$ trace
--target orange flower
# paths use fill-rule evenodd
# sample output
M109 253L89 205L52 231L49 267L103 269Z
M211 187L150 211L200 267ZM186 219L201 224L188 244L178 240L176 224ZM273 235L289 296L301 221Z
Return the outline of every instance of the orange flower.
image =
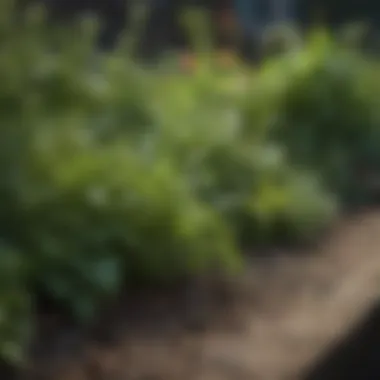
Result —
M194 72L197 66L197 60L194 54L193 54L189 52L184 52L186 53L182 53L180 57L180 68L185 72Z

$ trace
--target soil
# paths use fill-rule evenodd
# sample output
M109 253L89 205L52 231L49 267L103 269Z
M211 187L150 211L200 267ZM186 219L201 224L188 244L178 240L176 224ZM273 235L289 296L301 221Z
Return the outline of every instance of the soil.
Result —
M188 294L184 302L181 291L176 295L146 293L119 300L118 305L111 308L96 335L91 338L74 329L58 330L54 327L47 329L47 321L42 322L46 335L34 349L34 357L24 378L30 380L272 380L328 379L322 375L311 377L310 370L364 319L379 298L380 284L380 212L374 211L348 218L336 227L330 237L319 246L302 255L290 255L284 251L255 260L241 277L228 287L229 291L203 291L202 285ZM347 379L336 374L334 380ZM380 378L376 377L358 377L364 379Z

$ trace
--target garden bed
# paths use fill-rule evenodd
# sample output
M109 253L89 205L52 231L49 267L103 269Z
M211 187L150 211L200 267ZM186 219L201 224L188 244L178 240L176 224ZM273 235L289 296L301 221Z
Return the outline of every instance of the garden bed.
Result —
M235 295L230 294L229 303L219 304L219 308L203 303L199 296L191 306L203 309L201 329L188 324L188 315L172 292L163 292L159 295L140 295L138 299L126 301L108 312L113 317L101 326L102 333L106 333L107 339L96 343L70 329L54 340L50 346L43 343L45 349L36 362L38 375L30 373L25 378L55 380L126 379L130 380L156 379L222 380L243 379L273 380L302 379L307 370L355 328L378 300L379 292L380 260L378 254L380 230L380 215L376 211L348 219L335 228L333 233L317 250L318 255L290 256L286 253L277 255L270 259L262 259L252 267L247 269L245 276L235 285ZM344 378L336 371L334 379Z

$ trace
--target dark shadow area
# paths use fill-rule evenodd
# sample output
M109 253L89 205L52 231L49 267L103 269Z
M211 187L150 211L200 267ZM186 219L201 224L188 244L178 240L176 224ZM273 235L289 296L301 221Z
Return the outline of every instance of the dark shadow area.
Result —
M105 51L111 50L116 46L123 31L129 31L131 19L135 5L144 3L148 5L148 13L144 22L144 26L140 32L136 55L139 59L151 61L158 58L166 51L188 49L192 44L189 32L182 24L181 17L184 11L190 7L195 7L208 13L211 26L210 31L216 47L234 47L245 60L251 62L257 62L262 54L260 46L261 36L255 32L244 32L242 15L236 12L237 1L233 0L141 0L141 2L133 0L17 0L22 10L33 4L43 5L48 14L48 19L54 24L64 24L69 25L74 20L89 14L94 15L100 22L100 29L97 41L99 48ZM379 22L379 7L376 0L357 0L349 4L340 0L336 0L332 3L325 0L287 0L288 6L292 11L291 21L306 31L313 25L322 23L330 28L341 26L354 21L363 21L369 26L378 30ZM229 10L233 12L236 23L239 37L237 39L223 29L223 14ZM268 20L263 23L269 26L273 17L272 11L267 11L260 15ZM252 17L252 28L256 24Z
M0 359L0 379L3 380L16 380L17 376L17 372L16 369L6 362L5 361Z
M303 380L376 380L380 379L380 301L363 322L352 331L344 340L337 343L334 348L318 361L308 373Z

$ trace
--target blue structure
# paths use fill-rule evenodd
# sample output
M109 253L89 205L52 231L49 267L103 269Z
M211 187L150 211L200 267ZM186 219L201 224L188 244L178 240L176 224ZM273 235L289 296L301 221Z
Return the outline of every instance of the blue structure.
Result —
M239 22L244 32L248 34L257 33L261 34L261 33L266 27L276 23L280 23L294 21L295 8L295 0L232 0Z

